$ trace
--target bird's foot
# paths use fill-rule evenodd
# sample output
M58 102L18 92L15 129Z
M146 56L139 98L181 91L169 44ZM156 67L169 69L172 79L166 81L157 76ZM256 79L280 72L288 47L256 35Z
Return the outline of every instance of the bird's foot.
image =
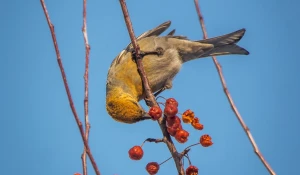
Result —
M156 97L165 90L166 90L165 86L164 88L162 88L155 93L154 94L155 98Z
M160 89L155 93L154 94L155 98L156 97L161 93L167 89L171 89L172 87L172 79L168 79L166 82L164 87Z
M145 97L144 99L147 106L152 106L153 104L151 100L149 98Z
M137 58L138 58L142 59L144 56L149 55L155 55L159 56L163 55L164 51L163 48L159 47L157 47L155 51L142 51L141 49L139 55L137 55L136 54L135 50L133 48L130 52L132 53L132 57L135 58L137 57L135 56L138 56Z

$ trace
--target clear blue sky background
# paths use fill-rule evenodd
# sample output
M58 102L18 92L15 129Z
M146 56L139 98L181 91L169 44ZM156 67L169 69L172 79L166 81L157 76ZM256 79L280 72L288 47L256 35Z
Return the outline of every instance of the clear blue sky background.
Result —
M11 0L2 2L0 8L1 62L0 67L1 85L0 118L1 154L0 158L1 174L12 175L22 174L41 175L71 175L76 172L82 172L80 156L82 152L83 144L70 109L57 62L49 29L39 1L23 1ZM248 56L230 56L218 57L222 65L229 89L243 117L265 157L279 175L300 174L299 163L300 150L299 133L300 97L299 60L298 55L300 32L299 17L299 1L295 0L278 1L262 0L245 1L237 0L204 0L200 2L207 28L210 37L221 35L243 28L248 29L240 44L252 53ZM129 39L118 0L102 1L88 0L88 31L91 48L90 75L90 119L91 125L90 144L102 174L107 175L146 174L144 167L150 161L162 162L171 155L164 144L146 144L144 148L145 154L142 160L137 162L129 160L127 152L129 148L140 143L147 137L161 138L161 132L156 122L147 121L133 125L129 125L116 122L109 117L105 109L105 87L106 77L111 61L129 42ZM207 58L185 64L175 80L173 89L162 94L166 97L175 97L180 103L179 111L192 108L205 126L204 131L198 132L185 125L186 129L191 130L189 141L186 145L175 144L180 151L188 145L197 142L201 134L207 133L212 136L214 144L211 148L194 147L190 153L192 163L199 167L200 174L210 175L229 174L262 175L268 173L255 154L244 132L234 115L223 92L218 75L211 59ZM84 52L83 37L81 32L82 22L82 0L45 0L55 28L61 54L70 87L78 113L83 120L83 94ZM127 1L136 35L154 27L167 20L172 20L171 29L176 28L176 34L185 35L194 40L203 38L193 1L150 0L152 1ZM169 161L161 167L159 174L177 174L173 161ZM95 174L90 165L88 174Z

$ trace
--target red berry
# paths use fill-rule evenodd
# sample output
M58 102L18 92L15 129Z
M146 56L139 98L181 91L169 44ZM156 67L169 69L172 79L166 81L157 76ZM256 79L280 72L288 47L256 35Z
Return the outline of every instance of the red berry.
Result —
M194 128L198 130L201 130L205 127L203 125L199 123L199 119L196 117L194 117L193 122L192 120L191 124Z
M181 121L180 118L178 116L174 116L172 117L167 117L166 122L167 126L171 126L175 123L179 123L180 125Z
M168 133L172 136L175 136L177 131L182 129L181 121L179 117L177 116L173 116L175 117L167 117L166 121L167 129Z
M167 127L167 128L168 133L172 136L175 136L177 131L178 130L171 127Z
M151 117L153 120L157 120L161 117L162 113L162 111L159 106L155 106L151 107L148 113Z
M146 167L147 172L151 175L153 175L157 173L160 167L158 163L156 162L151 162L147 164Z
M198 175L198 168L196 166L190 165L186 170L186 175Z
M188 139L189 133L186 131L182 129L180 131L179 129L176 133L175 138L179 143L185 143Z
M192 123L192 125L195 129L199 130L203 130L204 126L202 124L198 123Z
M177 131L182 129L182 127L180 123L175 123L175 124L169 127L167 127L167 129L168 133L172 136L175 136Z
M133 160L140 160L143 156L143 149L139 146L135 146L133 147L128 151L129 155L129 157Z
M164 114L168 117L172 117L176 115L178 111L178 110L177 106L173 105L166 105L164 110Z
M185 111L182 115L182 119L184 123L191 123L193 121L194 117L195 117L194 112L189 109Z
M213 139L207 134L203 135L200 137L200 144L204 147L208 147L212 145L213 143L211 140Z
M174 106L178 107L178 102L173 98L168 98L166 101L166 105L176 105Z

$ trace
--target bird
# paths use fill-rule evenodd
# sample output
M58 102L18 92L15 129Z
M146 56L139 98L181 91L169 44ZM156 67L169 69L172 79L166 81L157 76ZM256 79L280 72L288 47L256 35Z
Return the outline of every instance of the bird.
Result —
M201 40L197 40L193 41L184 36L178 35L174 35L175 30L173 30L164 36L160 36L163 32L167 30L171 24L171 21L166 21L158 26L145 32L136 38L138 46L139 46L142 53L145 53L142 60L146 75L148 79L150 87L153 93L159 93L167 89L172 89L172 81L181 68L184 63L200 58L214 56L234 54L243 55L248 55L249 51L235 44L244 36L246 29L241 29L228 34L212 38ZM112 62L107 74L106 89L106 109L109 115L115 120L123 123L132 124L149 118L149 116L139 103L145 96L140 76L137 70L137 66L133 57L133 47L131 43L119 53ZM146 54L149 53L155 53L155 50L157 54Z

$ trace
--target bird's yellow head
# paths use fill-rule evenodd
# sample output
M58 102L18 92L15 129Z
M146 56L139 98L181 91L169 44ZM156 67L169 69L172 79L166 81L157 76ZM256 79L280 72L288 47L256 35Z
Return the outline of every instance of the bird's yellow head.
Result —
M142 120L146 113L140 105L137 98L125 92L124 92L122 88L116 87L117 88L110 89L106 96L106 108L108 112L109 115L114 119L120 122L127 123L134 123Z

